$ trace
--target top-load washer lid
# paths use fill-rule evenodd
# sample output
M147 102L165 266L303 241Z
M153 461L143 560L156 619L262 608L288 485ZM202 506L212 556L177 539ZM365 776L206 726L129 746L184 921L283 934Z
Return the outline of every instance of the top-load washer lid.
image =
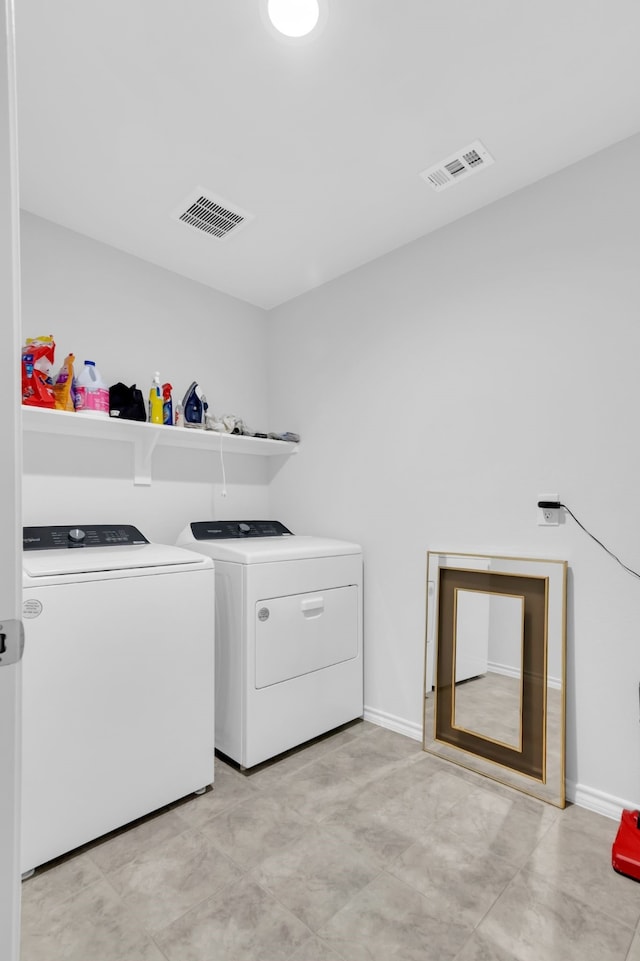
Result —
M26 575L34 578L58 575L177 566L202 566L203 558L196 553L179 547L151 543L135 528L129 525L112 526L102 525L66 527L23 527L23 568Z
M329 557L361 553L361 547L354 543L312 536L294 535L278 521L211 521L190 523L177 541L181 546L201 551L216 560L250 564L310 558Z

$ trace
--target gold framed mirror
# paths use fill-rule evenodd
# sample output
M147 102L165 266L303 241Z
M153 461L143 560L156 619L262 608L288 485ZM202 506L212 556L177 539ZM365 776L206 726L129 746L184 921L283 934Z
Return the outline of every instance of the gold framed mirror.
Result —
M566 561L428 551L427 558L427 613L423 749L563 808L565 801Z

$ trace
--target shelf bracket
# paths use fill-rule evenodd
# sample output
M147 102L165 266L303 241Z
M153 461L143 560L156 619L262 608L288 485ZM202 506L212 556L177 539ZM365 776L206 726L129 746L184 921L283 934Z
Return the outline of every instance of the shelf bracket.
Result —
M151 466L152 456L158 440L159 433L155 430L146 437L139 437L134 440L134 486L151 486Z

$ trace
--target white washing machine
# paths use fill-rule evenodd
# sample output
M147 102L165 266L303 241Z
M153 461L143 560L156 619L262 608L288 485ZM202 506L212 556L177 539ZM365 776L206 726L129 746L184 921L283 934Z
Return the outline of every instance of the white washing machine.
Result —
M215 521L191 523L182 533L177 543L204 553L215 561L216 603L216 748L246 769L362 715L363 709L362 611L362 553L359 545L330 539L294 535L277 521Z
M25 630L23 677L22 873L27 874L35 867L181 797L204 788L213 781L214 740L214 570L211 558L172 546L152 544L133 526L25 527L23 533L23 615Z

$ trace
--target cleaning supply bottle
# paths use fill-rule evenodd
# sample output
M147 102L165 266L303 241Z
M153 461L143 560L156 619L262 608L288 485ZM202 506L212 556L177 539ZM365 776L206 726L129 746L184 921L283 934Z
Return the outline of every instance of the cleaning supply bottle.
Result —
M163 403L161 387L160 388L159 372L155 372L149 395L149 422L156 424L163 424Z
M163 424L173 426L173 415L172 394L171 396L172 386L169 382L162 385L163 399Z
M101 376L93 360L85 360L83 369L78 376L75 383L75 405L77 413L99 417L109 417L109 393L108 388Z

